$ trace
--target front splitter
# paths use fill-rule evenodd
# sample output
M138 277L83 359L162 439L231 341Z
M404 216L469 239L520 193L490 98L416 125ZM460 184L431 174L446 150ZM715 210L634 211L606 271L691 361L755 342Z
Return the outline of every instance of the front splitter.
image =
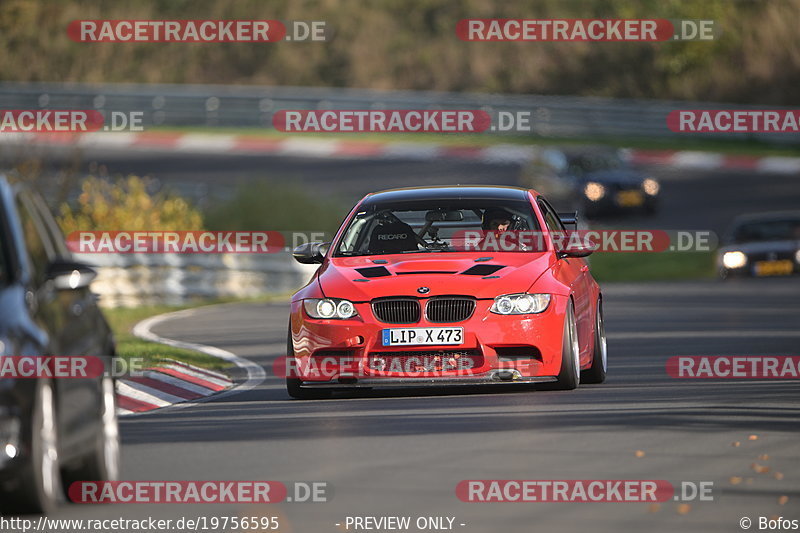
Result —
M350 378L340 381L316 382L303 382L301 386L305 388L367 388L394 386L399 387L428 387L462 385L509 385L531 383L545 383L558 381L555 376L521 377L513 379L499 379L495 377L487 376L475 377L464 377L422 378L400 378L394 377L366 378L362 379Z

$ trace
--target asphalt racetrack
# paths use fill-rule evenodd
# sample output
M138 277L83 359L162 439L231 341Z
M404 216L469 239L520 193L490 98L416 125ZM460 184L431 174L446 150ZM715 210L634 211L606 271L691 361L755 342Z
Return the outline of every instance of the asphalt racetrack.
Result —
M179 516L279 516L287 531L341 531L347 516L455 516L455 530L483 532L501 529L505 531L737 531L740 518L797 514L800 491L800 448L797 444L800 403L797 380L677 380L666 375L665 363L673 355L796 355L799 338L797 280L764 279L732 283L663 283L607 285L604 291L610 354L608 382L568 392L544 392L515 387L373 391L315 401L291 401L271 366L284 347L288 307L283 304L232 304L199 309L190 316L165 322L154 329L158 335L221 347L264 366L268 377L255 389L191 407L179 407L123 420L123 480L234 480L326 481L333 499L326 503L282 503L268 506L192 505L147 505L65 506L56 518ZM464 503L456 497L455 486L464 479L663 479L680 488L682 482L713 482L713 501L665 502L656 507L645 503Z

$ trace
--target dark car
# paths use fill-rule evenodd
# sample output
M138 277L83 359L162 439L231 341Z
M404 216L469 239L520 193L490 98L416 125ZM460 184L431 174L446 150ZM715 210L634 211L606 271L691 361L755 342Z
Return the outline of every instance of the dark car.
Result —
M48 512L60 501L63 487L77 480L98 481L116 478L119 467L119 443L113 380L107 371L96 377L62 379L0 377L0 510L4 514ZM22 185L12 184L0 174L0 343L1 355L34 358L53 356L98 356L107 369L115 348L111 331L88 287L96 272L87 266L73 261L58 227L42 199Z
M724 278L739 276L783 276L800 273L800 211L788 211L743 215L736 218L724 236L717 260L720 276Z
M563 149L546 149L541 151L524 178L525 185L534 187L546 194L555 202L562 204L570 204L589 218L630 213L653 214L658 210L660 185L657 180L630 166L622 156L620 150L604 147L582 147Z
M651 214L656 212L658 205L658 195L660 191L660 184L654 179L629 166L620 155L619 150L607 149L596 150L566 151L567 165L566 174L575 181L580 199L579 207L587 217L594 217L625 212L637 211Z

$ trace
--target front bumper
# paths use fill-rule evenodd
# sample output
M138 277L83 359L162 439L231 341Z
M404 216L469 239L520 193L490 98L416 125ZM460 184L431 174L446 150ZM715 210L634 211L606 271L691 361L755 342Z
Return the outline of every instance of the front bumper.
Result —
M474 376L427 378L394 378L390 377L380 378L367 378L355 379L343 377L337 380L323 381L304 381L303 386L307 388L338 388L343 389L385 387L430 387L451 386L492 385L554 382L558 379L554 376L526 377L519 374L507 373L508 377L497 377L500 372L496 371L486 376Z
M568 297L555 295L544 313L528 315L499 315L488 312L494 300L477 300L475 312L465 321L445 324L428 322L424 317L414 324L390 324L381 322L373 315L370 303L355 303L359 315L350 320L330 320L312 319L305 312L300 300L292 302L291 325L291 341L293 354L288 359L285 372L287 376L300 379L304 386L341 388L395 386L399 387L520 383L536 383L554 381L560 370L564 316ZM404 327L422 328L445 327L463 327L464 341L458 345L382 346L383 329ZM385 361L431 360L443 361L440 366L395 367Z
M775 277L788 276L800 274L800 263L794 253L790 252L781 251L769 253L765 252L757 253L746 253L747 263L741 267L733 268L724 267L723 258L726 250L719 250L716 261L719 273L721 278L746 277Z

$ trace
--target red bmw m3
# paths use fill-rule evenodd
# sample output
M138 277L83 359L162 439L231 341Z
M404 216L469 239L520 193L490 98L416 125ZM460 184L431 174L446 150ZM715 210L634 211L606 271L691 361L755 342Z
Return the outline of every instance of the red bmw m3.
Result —
M288 395L300 399L328 397L334 389L366 387L473 384L538 383L542 388L573 389L582 383L602 383L606 377L607 354L600 288L592 276L585 258L592 248L567 246L555 236L569 234L565 225L575 224L575 215L559 216L545 199L534 190L493 186L397 188L367 195L352 209L331 243L309 243L294 249L294 259L305 264L321 264L310 281L292 297L286 364L286 380Z

